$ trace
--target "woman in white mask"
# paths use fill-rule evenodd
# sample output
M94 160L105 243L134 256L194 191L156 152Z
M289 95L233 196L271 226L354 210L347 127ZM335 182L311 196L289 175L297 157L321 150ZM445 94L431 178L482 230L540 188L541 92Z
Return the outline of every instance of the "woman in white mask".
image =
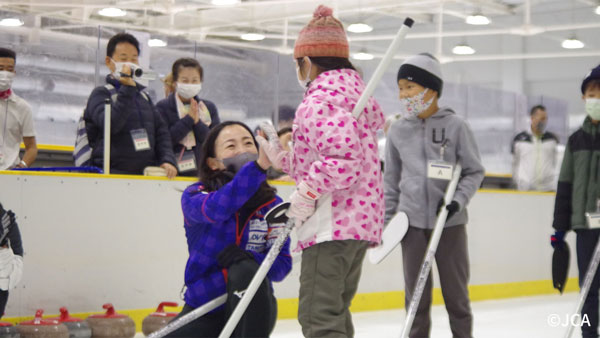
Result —
M192 58L180 58L173 63L172 70L172 79L175 91L156 104L158 110L169 127L179 175L186 176L197 176L197 161L202 155L201 147L210 129L220 123L217 109L215 104L198 96L202 89L203 75L203 70L198 61Z

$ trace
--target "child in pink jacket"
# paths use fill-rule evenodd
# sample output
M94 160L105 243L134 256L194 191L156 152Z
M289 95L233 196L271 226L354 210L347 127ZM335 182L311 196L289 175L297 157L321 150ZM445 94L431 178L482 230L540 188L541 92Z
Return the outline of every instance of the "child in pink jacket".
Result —
M298 186L292 196L288 216L295 218L298 241L297 249L302 249L299 304L299 320L305 337L353 337L354 333L349 306L357 290L363 258L368 247L380 243L383 226L384 210L382 175L378 156L376 131L384 125L384 116L378 103L371 97L358 121L352 115L352 111L365 88L365 84L348 59L349 49L344 29L341 23L332 16L332 9L319 5L311 22L301 31L294 50L299 82L306 90L303 101L297 109L293 125L293 147L291 152L282 151L273 128L264 127L270 141L259 139L274 165L290 175Z

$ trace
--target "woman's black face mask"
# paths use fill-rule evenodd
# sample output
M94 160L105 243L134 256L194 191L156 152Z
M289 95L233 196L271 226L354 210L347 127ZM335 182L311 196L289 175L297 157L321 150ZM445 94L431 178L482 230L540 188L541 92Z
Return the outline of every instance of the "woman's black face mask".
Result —
M226 168L226 170L234 174L235 174L247 163L252 161L256 161L258 158L258 154L248 153L250 152L245 152L232 157L226 158L222 160L223 163Z

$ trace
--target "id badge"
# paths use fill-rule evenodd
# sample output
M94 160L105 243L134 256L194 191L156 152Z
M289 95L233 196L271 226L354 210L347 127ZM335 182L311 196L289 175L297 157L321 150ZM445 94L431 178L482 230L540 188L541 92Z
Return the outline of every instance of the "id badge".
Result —
M589 213L589 212L585 214L587 219L588 227L591 229L596 229L600 228L600 214L599 212L593 213Z
M192 171L197 169L196 161L195 156L193 150L185 150L181 155L177 163L179 172L183 173L184 172Z
M428 161L428 171L427 173L428 177L433 179L448 180L448 181L452 179L453 165L449 163L441 161Z
M1 150L0 151L0 164L3 163L4 158L5 156Z
M148 135L145 129L138 129L134 130L131 130L131 134L134 145L136 151L143 151L151 149L148 137Z

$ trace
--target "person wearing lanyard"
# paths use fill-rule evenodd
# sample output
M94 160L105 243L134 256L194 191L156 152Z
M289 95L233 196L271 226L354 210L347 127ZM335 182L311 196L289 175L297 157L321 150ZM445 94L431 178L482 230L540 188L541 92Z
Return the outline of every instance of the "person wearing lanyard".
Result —
M546 131L548 116L545 106L537 105L530 110L531 124L531 133L524 131L518 134L513 140L511 150L513 154L513 179L516 185L519 190L526 190L549 191L555 190L557 181L556 168L557 170L557 157L559 140L557 136L550 132Z
M104 120L105 100L110 98L111 106L111 136L110 167L111 173L141 175L145 168L151 166L159 166L165 170L168 177L173 178L177 173L175 157L173 153L168 128L148 96L144 91L144 87L134 81L134 72L139 72L140 68L138 64L139 43L135 37L126 33L119 33L110 39L107 46L107 55L105 61L111 72L106 78L106 85L100 86L94 89L88 100L84 115L89 142L92 149L92 156L91 161L94 166L103 167L104 145Z
M16 53L10 49L4 48L0 48L0 170L16 168L25 168L29 166L34 162L38 152L36 142L31 108L25 100L15 94L11 89L13 80L15 75ZM25 153L22 159L19 157L20 145L22 141L25 145Z
M439 61L432 54L423 53L406 58L398 70L397 79L402 116L390 124L386 140L384 181L385 215L386 225L400 210L408 215L409 227L401 243L405 290L405 306L408 311L412 296L418 283L419 274L436 222L437 215L444 206L444 194L457 163L461 166L460 179L450 203L445 206L448 214L437 248L435 259L445 306L448 313L452 336L464 338L472 337L473 320L468 289L470 270L467 239L468 205L484 178L484 170L473 134L467 122L451 108L438 105L443 89L444 82ZM426 281L423 293L409 335L413 337L430 337L431 325L431 307L433 282L430 274Z
M157 103L156 107L167 124L169 128L174 153L176 157L179 175L186 176L197 176L198 161L202 155L201 147L210 129L219 124L220 120L215 104L205 99L200 99L198 95L202 89L203 75L203 69L196 59L190 58L180 58L173 63L171 75L175 91Z

